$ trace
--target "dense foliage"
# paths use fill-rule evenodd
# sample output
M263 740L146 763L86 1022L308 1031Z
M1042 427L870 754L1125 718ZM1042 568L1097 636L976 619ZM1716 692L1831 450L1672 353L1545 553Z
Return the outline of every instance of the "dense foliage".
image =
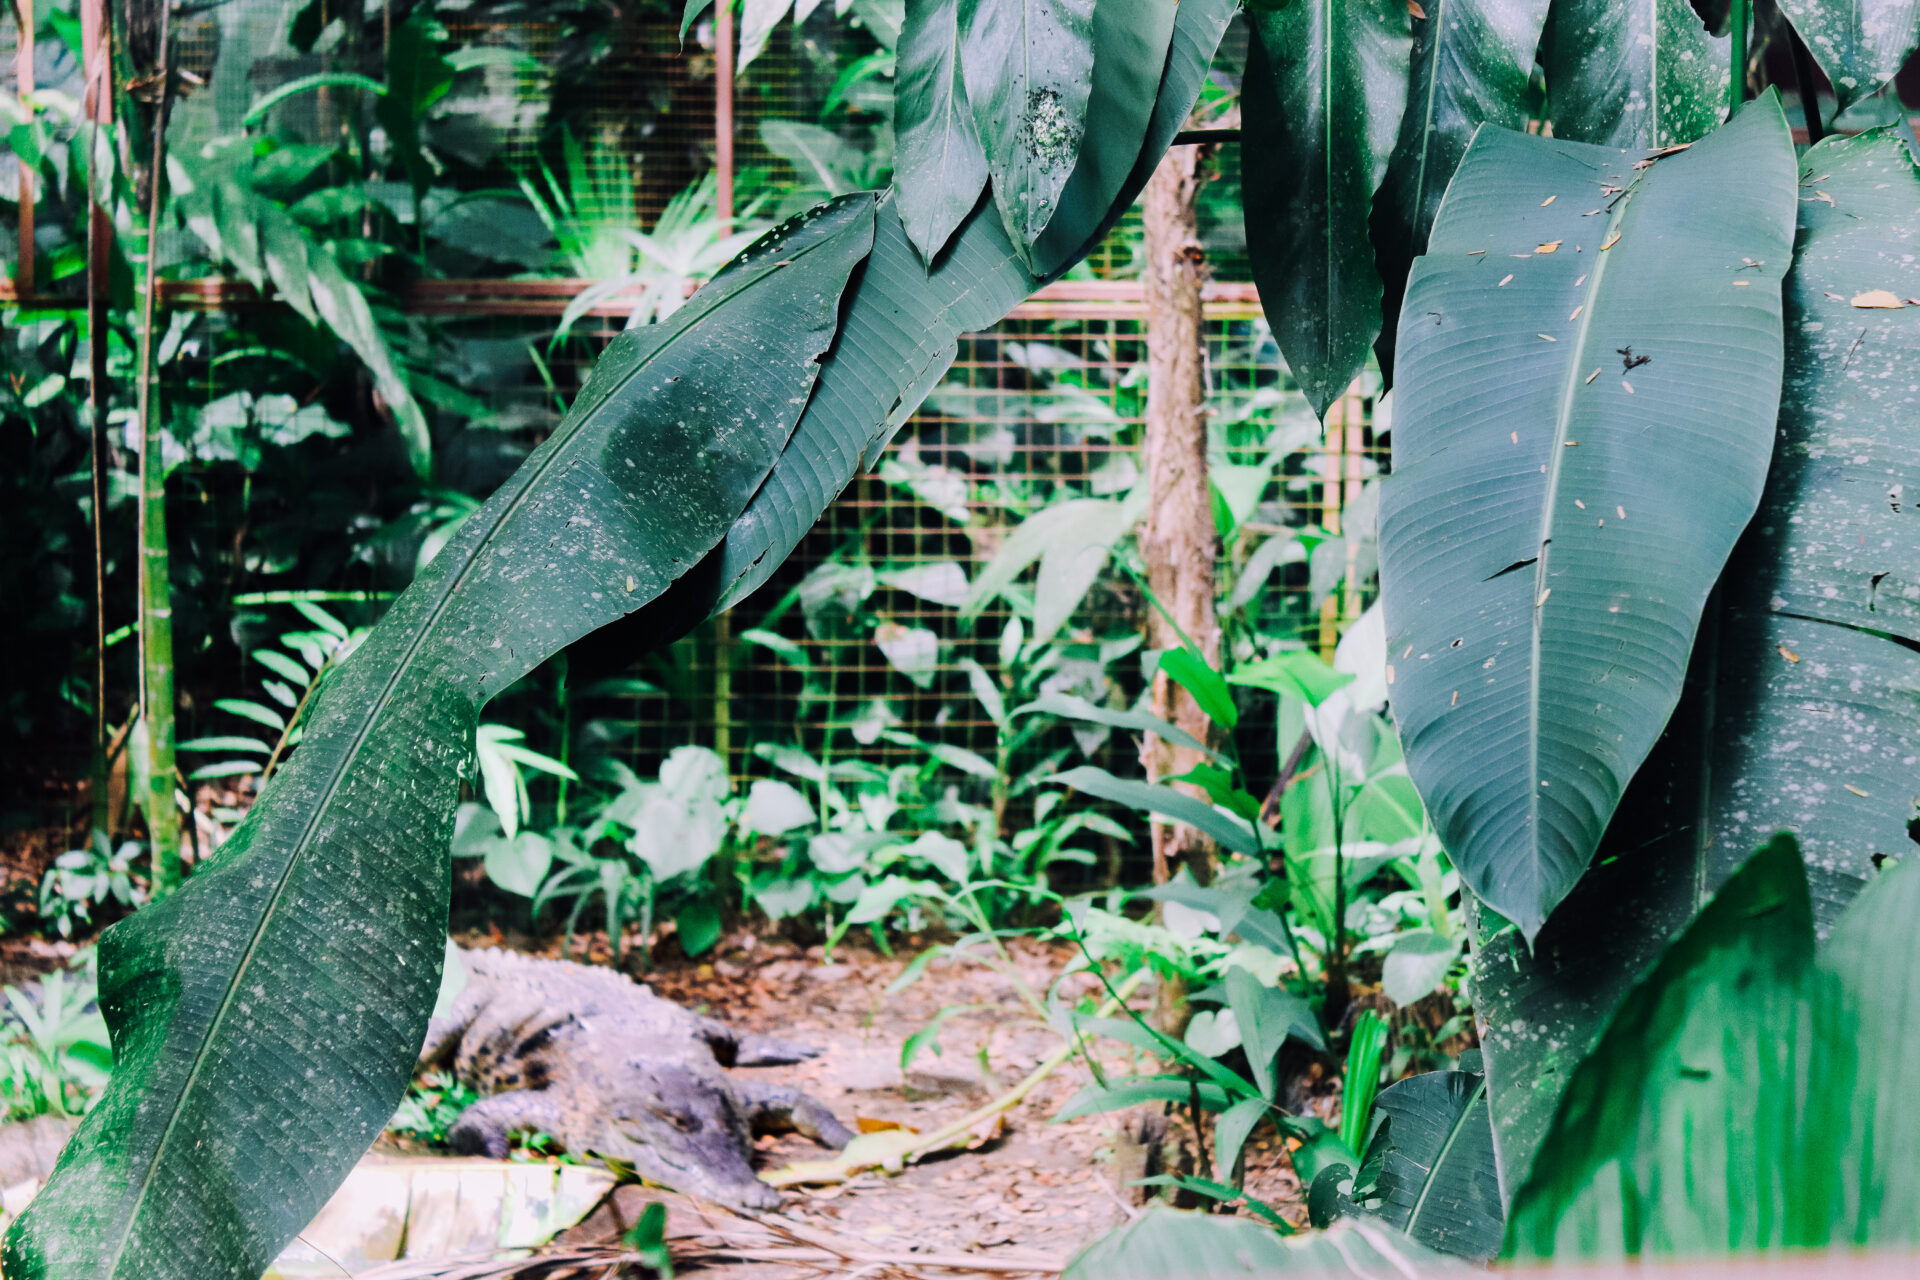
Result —
M186 229L202 262L277 293L281 330L240 338L178 311L159 343L120 290L110 371L157 344L162 390L225 360L261 362L270 379L127 433L149 470L212 457L243 508L276 467L392 489L359 541L306 535L316 503L287 502L251 554L406 562L362 585L406 588L365 628L293 594L311 630L245 642L273 679L219 710L253 727L189 740L204 779L258 775L260 796L189 878L102 935L98 989L116 1065L50 1183L6 1238L8 1271L27 1276L252 1276L300 1229L396 1110L442 973L451 859L470 856L535 918L602 919L617 952L634 917L703 952L735 909L818 919L826 937L939 920L991 958L1005 929L1041 921L1111 985L1075 1010L1013 984L1067 1042L1107 1035L1150 1056L1141 1075L1097 1078L1067 1114L1171 1103L1212 1143L1182 1192L1235 1204L1245 1141L1267 1123L1288 1139L1320 1238L1287 1244L1270 1225L1150 1213L1076 1262L1078 1275L1206 1273L1257 1258L1278 1270L1365 1274L1375 1254L1445 1273L1452 1261L1915 1242L1915 1141L1892 1079L1910 1046L1916 666L1919 543L1905 499L1920 386L1920 176L1906 123L1816 140L1879 101L1920 38L1912 3L1732 5L1719 35L1684 0L1252 4L1244 79L1209 78L1232 0L917 0L853 8L876 50L834 82L838 98L893 78L872 142L771 130L818 204L743 244L696 184L647 234L579 218L594 153L564 130L551 160L507 197L448 195L448 101L466 77L519 68L512 51L456 47L425 4L397 25L382 80L343 70L268 93L189 163L55 142L88 135L58 98L34 104L12 147L56 189L138 211L166 172L152 245ZM794 587L789 608L816 642L876 647L905 682L931 685L941 641L869 607L879 581L972 619L1011 599L996 662L959 668L995 742L991 756L903 730L881 703L844 715L803 648L770 626L740 639L776 655L854 741L916 751L901 769L764 740L754 748L778 773L736 794L723 757L683 746L649 779L536 746L482 707L593 631L616 627L628 651L659 650L767 583L832 501L940 387L960 343L1084 257L1123 215L1202 100L1239 89L1246 241L1277 346L1312 411L1324 418L1373 360L1392 381L1393 474L1362 500L1377 511L1381 605L1353 622L1332 661L1244 625L1214 660L1192 636L1143 656L1211 722L1202 736L1135 704L1109 675L1140 643L1067 628L1108 567L1153 610L1126 536L1154 496L1142 485L1056 489L975 576L835 556ZM403 254L429 274L489 244L513 208L533 240L644 299L563 416L515 469L428 415L475 416L445 344L383 304L378 263ZM1221 423L1213 516L1238 575L1221 594L1230 620L1283 560L1304 559L1326 592L1375 553L1359 509L1347 533L1244 529L1288 449L1282 420L1250 463ZM48 477L78 465L77 319L53 306L15 328L9 425ZM1139 895L1062 897L1058 868L1097 860L1079 840L1130 841L1139 813L1204 832L1220 856ZM1353 978L1376 955L1389 1004L1410 1006L1445 988L1467 953L1479 1049L1448 1053L1458 1020L1393 1046ZM100 838L50 872L43 911L64 921L141 896L125 851ZM67 1110L89 1084L86 1038L45 1035L17 1057L23 1110ZM1287 1112L1281 1068L1291 1045L1344 1063L1339 1124ZM337 145L256 137L250 129L320 87L353 91ZM1173 741L1203 761L1174 780L1103 767L1087 744L1118 731ZM1199 1011L1181 1025L1142 1018L1124 999L1149 971ZM747 2L743 59L815 5ZM952 495L916 452L880 472L936 509ZM86 606L58 579L34 616L72 629ZM37 545L57 561L87 532L69 511ZM1804 152L1768 68L1792 65ZM434 485L463 456L494 488ZM176 531L191 599L201 534ZM1271 731L1278 785L1249 766ZM1839 92L1829 121L1806 52Z

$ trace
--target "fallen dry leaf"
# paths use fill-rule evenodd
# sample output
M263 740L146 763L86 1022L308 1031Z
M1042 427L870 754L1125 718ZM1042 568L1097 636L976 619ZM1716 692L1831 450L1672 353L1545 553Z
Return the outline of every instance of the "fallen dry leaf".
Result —
M1535 253L1550 254L1557 251L1563 240L1555 240L1541 243L1537 245Z
M1558 196L1549 196L1540 202L1540 207L1543 209L1561 197Z
M1608 250L1616 244L1621 239L1621 234L1618 230L1610 235L1600 247L1602 251Z
M1411 17L1424 20L1427 16L1422 6L1415 0L1407 0L1407 9Z
M1849 301L1854 308L1868 309L1900 309L1906 305L1895 293L1884 289L1875 289L1856 294Z
M1503 287L1514 278L1513 274L1509 273L1499 283L1497 287Z
M867 1134L894 1131L903 1131L917 1134L918 1130L899 1122L875 1117L856 1116L856 1128L859 1133Z
M1788 661L1796 664L1801 661L1800 657L1795 653L1783 645L1778 645L1777 650L1782 657Z
M1852 784L1844 784L1846 790L1855 795L1864 798L1869 798L1870 793Z

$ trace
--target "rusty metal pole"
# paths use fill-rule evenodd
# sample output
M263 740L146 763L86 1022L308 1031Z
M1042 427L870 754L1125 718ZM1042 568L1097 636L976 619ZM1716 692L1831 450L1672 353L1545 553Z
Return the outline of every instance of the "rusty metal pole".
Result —
M100 191L97 165L99 130L111 126L113 113L110 31L105 0L81 0L84 87L82 111L87 122L88 238L87 293L93 551L96 582L96 677L92 812L95 829L111 832L105 702L104 536L103 531L107 462L107 379L109 335L108 313L113 223L102 203L111 193Z
M733 0L718 0L715 10L716 95L715 112L716 215L725 226L734 217L734 89L735 67ZM713 719L714 749L732 776L731 692L734 649L730 613L723 612L713 619L714 693Z
M715 113L716 170L717 176L716 212L721 221L731 220L734 210L734 84L735 74L734 21L731 0L719 0L715 9L716 92Z
M24 301L36 293L35 264L34 171L23 161L20 165L18 201L19 259L15 279L16 297ZM35 47L34 18L32 0L16 0L14 8L18 33L16 63L17 95L30 117L32 110L30 100L36 88L34 67Z

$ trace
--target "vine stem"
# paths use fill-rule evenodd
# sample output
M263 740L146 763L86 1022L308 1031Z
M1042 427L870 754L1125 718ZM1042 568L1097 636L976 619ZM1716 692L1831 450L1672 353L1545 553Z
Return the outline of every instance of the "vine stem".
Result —
M1744 101L1752 0L1731 0L1729 23L1731 70L1728 92L1728 117L1738 112Z

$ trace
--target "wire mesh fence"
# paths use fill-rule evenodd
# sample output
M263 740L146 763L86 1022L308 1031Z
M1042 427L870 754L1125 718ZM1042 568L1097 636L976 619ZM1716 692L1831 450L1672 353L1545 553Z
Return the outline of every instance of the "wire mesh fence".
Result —
M1132 579L1108 566L1055 637L1016 656L1002 650L1010 622L1031 636L1032 570L974 611L960 608L968 589L1023 522L1067 500L1121 501L1141 483L1146 360L1138 211L1126 217L1072 280L1051 286L989 331L964 337L956 365L869 473L856 480L766 586L726 617L639 663L623 683L584 694L576 713L609 752L648 777L672 748L695 743L720 751L737 780L770 774L766 746L797 747L817 759L854 753L879 764L920 764L931 741L1020 773L1067 749L1132 774L1137 746L1121 734L1060 726L1007 755L1004 731L974 694L975 672L1004 681L1014 665L1032 677L1023 688L1073 692L1100 702L1130 703L1146 685L1150 659L1139 647L1147 605ZM1289 379L1250 285L1231 176L1220 177L1202 200L1201 224L1214 272L1205 322L1222 592L1230 645L1303 644L1326 654L1369 600L1371 483L1385 464L1365 378L1321 426ZM551 170L579 221L645 229L714 165L717 69L711 25L698 25L683 48L671 15L621 11L586 49L577 29L523 13L509 22L447 14L448 47L498 48L522 57L492 60L466 74L433 124L444 151L463 160L462 183L500 190ZM476 424L525 444L551 430L602 348L622 327L631 299L610 299L555 342L560 314L591 280L545 277L418 279L394 296L421 353L472 367L456 379L486 406ZM350 70L382 77L393 33L371 27L300 53L287 48L286 8L277 2L224 4L187 22L179 36L179 62L207 83L178 108L176 153L237 130L263 94L315 72ZM818 182L769 144L781 122L839 129L853 145L879 135L828 107L846 92L845 67L874 49L873 38L819 8L804 26L783 23L734 85L736 164L791 190ZM219 332L238 307L269 305L224 281L170 281L162 303L212 312L193 384L209 403L244 387L244 365L221 365ZM371 103L343 91L300 94L275 109L275 127L307 141L351 145L369 129ZM1255 786L1279 770L1270 727L1254 723L1241 730L1241 757ZM1229 143L1214 165L1225 176L1238 170Z

